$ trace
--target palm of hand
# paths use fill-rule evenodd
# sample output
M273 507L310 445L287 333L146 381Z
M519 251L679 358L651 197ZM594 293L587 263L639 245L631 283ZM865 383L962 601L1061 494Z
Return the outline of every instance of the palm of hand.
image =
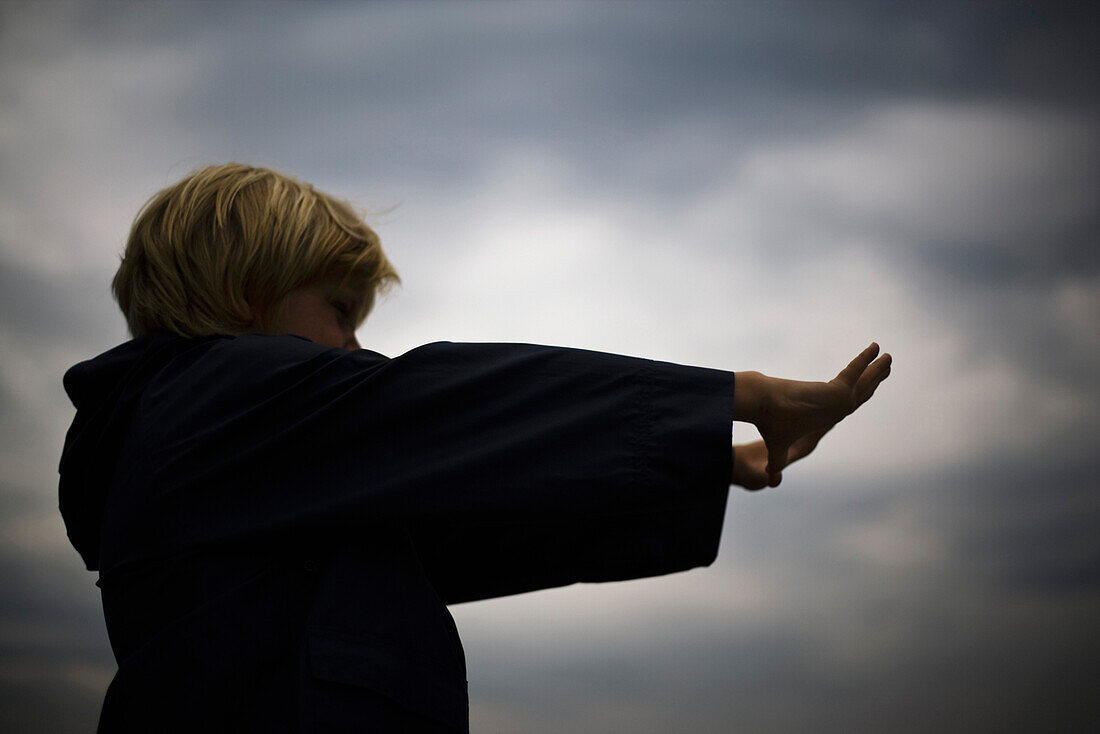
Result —
M781 379L780 389L775 399L763 408L763 415L759 429L767 447L789 446L804 435L817 431L827 430L853 411L850 389L836 382L801 382Z

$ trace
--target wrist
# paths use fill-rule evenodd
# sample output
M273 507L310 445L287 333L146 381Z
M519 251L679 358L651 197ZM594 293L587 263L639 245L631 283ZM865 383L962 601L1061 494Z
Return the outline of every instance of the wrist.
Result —
M735 421L746 422L756 424L761 417L764 404L770 388L770 383L772 379L757 371L734 372L735 380L733 417Z

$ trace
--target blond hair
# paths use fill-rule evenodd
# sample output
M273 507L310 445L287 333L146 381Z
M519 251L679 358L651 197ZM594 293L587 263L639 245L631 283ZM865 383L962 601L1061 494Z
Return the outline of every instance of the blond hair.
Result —
M400 279L381 248L380 239L347 204L293 178L269 169L229 163L202 168L153 196L141 209L132 227L112 288L134 337L154 331L168 331L188 337L270 330L281 302L290 291L326 277L340 277L360 291L363 303L354 323L361 324L373 306L376 295Z

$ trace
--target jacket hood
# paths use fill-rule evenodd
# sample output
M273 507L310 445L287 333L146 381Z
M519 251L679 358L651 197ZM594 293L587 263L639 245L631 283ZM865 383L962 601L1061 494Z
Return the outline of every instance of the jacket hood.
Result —
M155 333L132 340L68 370L63 379L64 388L78 412L67 433L59 469L59 505L69 538L89 570L97 570L99 565L102 518L121 445L126 435L132 412L151 379L178 354L200 341L165 333Z

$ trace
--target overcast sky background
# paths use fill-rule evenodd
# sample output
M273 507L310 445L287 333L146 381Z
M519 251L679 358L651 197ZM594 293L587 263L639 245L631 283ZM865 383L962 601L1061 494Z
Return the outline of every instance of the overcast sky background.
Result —
M200 166L235 159L285 170L364 207L404 280L358 334L364 346L393 356L428 341L517 341L558 344L800 379L828 379L873 338L896 358L890 380L774 490L731 493L720 554L713 567L657 579L559 589L452 608L466 647L475 732L1083 731L1097 723L1100 679L1100 246L1100 104L1096 13L1069 15L1012 3L322 4L0 3L0 730L91 732L113 667L95 586L66 539L56 507L56 465L72 409L60 388L63 371L127 338L107 289L132 218L148 196ZM737 442L755 439L753 428L736 424Z

